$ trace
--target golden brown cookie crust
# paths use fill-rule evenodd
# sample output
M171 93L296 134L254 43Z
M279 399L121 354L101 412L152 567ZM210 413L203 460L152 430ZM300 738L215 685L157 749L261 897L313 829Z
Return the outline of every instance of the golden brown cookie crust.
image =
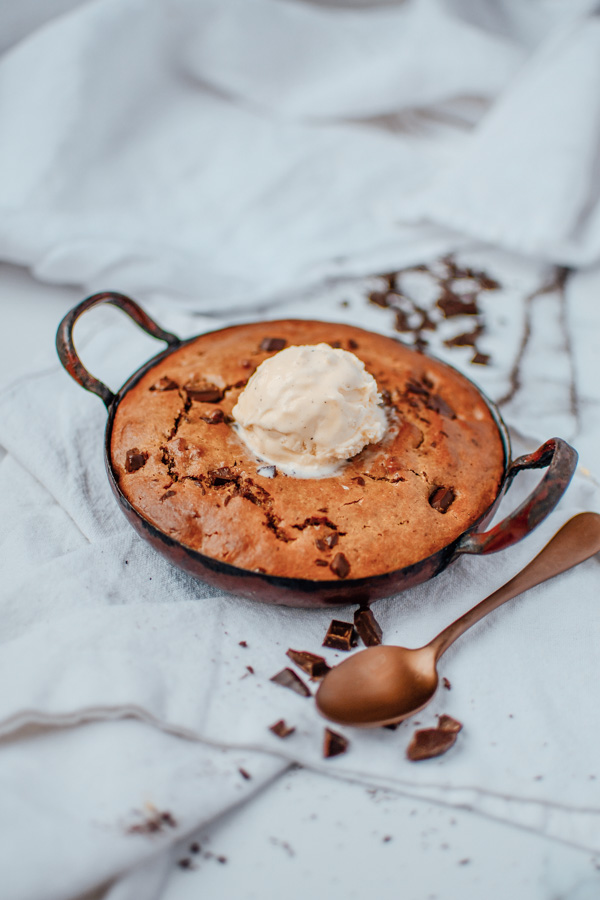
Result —
M398 341L348 325L296 320L285 320L236 326L195 338L152 368L126 393L115 414L111 440L112 465L122 491L133 507L165 534L206 555L245 569L296 578L335 580L381 574L413 564L450 544L482 515L496 498L504 471L504 448L498 428L480 392L466 379L445 364L415 352ZM279 349L284 345L328 343L356 353L376 380L384 398L390 428L380 444L367 447L334 476L322 479L297 479L278 473L273 477L239 439L230 421L230 413L255 367Z

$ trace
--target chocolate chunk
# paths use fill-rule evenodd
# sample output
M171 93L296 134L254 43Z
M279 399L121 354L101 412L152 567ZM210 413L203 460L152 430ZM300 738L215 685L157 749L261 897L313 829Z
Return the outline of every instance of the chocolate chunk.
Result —
M148 389L151 391L157 391L162 392L174 390L178 388L178 384L169 377L167 376L163 376L154 384Z
M274 337L266 337L261 341L260 345L260 349L266 352L270 352L279 351L284 349L287 343L286 339Z
M185 389L188 395L192 400L200 402L213 403L220 402L224 396L224 391L216 385L208 382L200 381L194 381L185 385Z
M358 637L356 632L352 623L343 622L333 619L330 624L322 645L328 647L339 650L348 651L357 644Z
M441 486L434 488L429 497L429 502L432 508L443 514L445 514L450 506L455 501L455 494L452 488L448 488Z
M160 502L162 502L167 499L171 497L176 495L176 492L172 490L167 490L160 498Z
M442 715L438 716L438 724L437 728L442 731L456 734L462 730L462 723L450 716L442 713Z
M348 345L350 349L351 350L355 350L359 348L359 344L353 339L351 338L349 339L348 340Z
M248 646L247 642L244 640L240 641L239 642L239 646L244 647L242 648L247 648Z
M137 447L132 449L128 450L126 456L125 469L127 473L132 473L137 471L145 465L149 457L148 453L144 451L140 451Z
M206 416L201 416L201 419L205 422L210 425L222 424L225 420L225 413L220 409L218 409Z
M473 357L472 356L471 363L473 364L487 366L490 361L490 355L481 353L477 351Z
M335 575L341 579L345 579L348 575L350 571L350 565L347 559L343 553L337 553L330 564L330 568Z
M445 689L450 690L451 688L451 682L444 676L442 679L442 684Z
M342 735L326 727L324 734L323 751L323 758L330 758L345 753L349 745L349 740Z
M296 729L291 726L287 726L285 720L281 719L274 723L273 725L269 726L269 730L282 739L287 737L294 733Z
M308 651L302 651L291 649L287 650L286 655L300 668L313 679L323 678L330 668L323 657Z
M367 607L362 607L354 612L354 625L358 634L366 646L375 646L381 644L382 636L382 630L375 618L371 609Z
M330 549L336 546L339 540L339 536L337 532L333 532L323 538L318 538L315 540L315 544L320 551L325 552Z
M311 696L311 692L308 688L295 672L289 668L284 668L282 671L271 677L271 681L284 687L286 687L305 697Z
M365 479L361 476L357 476L352 479L352 481L353 481L360 486L364 486L366 482L365 483Z
M238 770L241 776L246 780L251 780L252 776L251 775L248 771L243 768L240 767Z
M262 466L257 469L257 474L267 478L272 478L276 477L277 473L276 466L272 465Z
M456 419L456 415L454 411L444 399L439 394L432 394L426 402L426 407L442 415L452 419Z
M321 559L316 559L314 564L320 567L328 567L328 563L327 560Z
M455 744L457 737L456 732L445 731L438 728L432 728L415 731L406 752L407 758L412 761L419 761L429 759L443 754Z
M221 467L207 472L211 484L215 486L220 486L227 483L238 481L240 476L230 467Z
M180 868L185 869L191 869L193 866L192 861L188 858L183 858L179 860L177 864Z

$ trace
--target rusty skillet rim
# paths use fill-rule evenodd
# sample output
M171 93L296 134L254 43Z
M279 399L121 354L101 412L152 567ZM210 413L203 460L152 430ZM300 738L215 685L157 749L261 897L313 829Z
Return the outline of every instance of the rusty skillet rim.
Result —
M456 551L457 544L491 518L511 481L509 477L512 463L509 432L496 404L466 375L431 354L419 353L419 355L435 360L472 385L486 405L498 429L504 456L504 469L502 478L495 498L478 519L449 544L407 566L360 578L325 579L294 578L244 568L204 554L161 530L127 499L121 488L113 467L111 448L112 430L117 409L127 393L134 388L144 375L169 356L201 337L254 323L251 320L200 334L171 345L150 359L134 372L114 395L108 409L104 446L106 471L112 488L124 510L139 519L144 529L167 547L182 548L190 558L216 572L235 577L255 578L257 583L266 582L283 589L307 592L311 590L339 591L342 586L358 590L397 579L401 573L410 574L427 568L429 563L433 571L432 578L460 556ZM398 340L402 346L412 349Z

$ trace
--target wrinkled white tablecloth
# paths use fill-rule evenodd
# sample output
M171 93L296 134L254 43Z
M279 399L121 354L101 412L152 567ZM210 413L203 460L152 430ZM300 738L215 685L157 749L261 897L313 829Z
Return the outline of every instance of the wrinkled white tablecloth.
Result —
M14 20L14 42L0 58L0 165L0 258L29 265L39 278L133 292L167 329L186 335L246 318L299 316L346 321L393 334L393 314L365 301L378 279L362 277L415 262L433 262L447 252L499 279L501 290L483 293L481 351L492 355L489 367L472 367L470 349L447 348L443 340L471 326L464 320L443 322L428 336L430 349L470 375L502 406L519 453L557 434L579 448L582 465L558 510L522 545L487 559L464 559L434 581L375 606L387 642L418 645L521 568L572 513L600 507L597 481L598 369L593 337L598 321L600 235L597 158L598 98L593 88L600 39L593 3L535 6L416 2L376 9L345 10L266 0L245 4L93 0L31 31ZM312 704L268 680L287 664L287 646L318 652L332 613L265 607L209 589L170 567L131 531L110 493L101 456L105 409L56 366L18 381L0 393L1 609L0 692L0 831L12 837L0 843L3 891L10 900L66 900L115 877L114 899L160 896L167 846L264 786L293 762L327 773L482 813L595 852L600 850L597 756L600 722L590 686L599 681L596 559L494 614L449 651L442 668L451 684L418 719L428 725L445 711L466 724L455 748L445 756L415 767L403 758L413 722L394 731L346 731L349 753L332 760L321 759L322 722ZM109 310L100 310L78 324L77 344L86 365L115 388L156 347ZM153 807L174 817L151 836L130 831ZM562 288L549 289L555 264L584 265ZM267 728L280 717L296 726L296 734L281 742ZM502 508L512 507L539 476L520 478ZM410 286L434 310L435 290L423 280Z

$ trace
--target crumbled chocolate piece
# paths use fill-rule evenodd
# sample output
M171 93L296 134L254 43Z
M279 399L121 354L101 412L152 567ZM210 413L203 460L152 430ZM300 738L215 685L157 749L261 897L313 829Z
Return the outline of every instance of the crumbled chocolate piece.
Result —
M176 495L176 492L172 490L167 490L160 498L160 502L162 502L167 499L171 497Z
M359 345L354 339L350 338L348 340L348 345L350 349L351 350L355 350L359 348Z
M300 668L313 679L323 678L330 668L323 657L308 651L299 651L291 648L287 650L286 655Z
M161 812L153 809L150 814L146 816L143 822L130 826L126 831L131 834L149 834L159 832L166 826L173 828L177 828L177 822L170 812Z
M128 450L126 456L125 469L127 473L132 473L137 471L145 465L149 457L148 453L144 451L140 451L137 447L132 449Z
M331 562L330 567L333 573L340 579L345 579L348 575L350 571L350 565L347 559L343 553L337 553Z
M409 321L408 315L405 311L400 309L396 311L395 318L394 326L395 330L401 333L411 332L413 329Z
M227 857L223 856L224 855L220 855L216 857L217 862L218 862L221 864L225 864L227 861Z
M289 736L296 731L295 727L289 726L286 724L285 720L281 719L274 723L273 725L269 726L269 730L273 732L277 736L283 739Z
M167 376L163 376L154 384L148 389L151 391L155 391L162 392L174 390L178 388L178 384L169 377Z
M450 318L462 315L478 315L480 312L474 295L470 295L469 299L459 297L448 288L444 287L442 295L437 301L437 305L442 311L445 318Z
M375 305L386 308L390 305L387 300L387 296L385 293L378 291L374 291L369 294L368 300Z
M240 775L246 780L251 780L252 776L251 775L248 771L243 768L240 767L238 770Z
M451 683L448 678L444 676L442 679L442 684L445 689L450 690L451 688Z
M281 671L270 678L271 681L282 686L290 689L302 696L307 697L311 696L310 690L291 668L285 668Z
M376 620L372 611L369 607L361 607L354 612L354 625L359 636L363 641L366 646L375 646L381 644L382 636L382 630L379 624Z
M455 494L452 488L448 488L441 486L434 488L429 497L429 502L432 508L443 514L445 514L455 499Z
M364 486L366 482L365 483L365 479L361 476L357 476L352 479L356 484L360 486Z
M287 341L286 339L274 337L265 337L260 344L260 349L266 352L270 352L279 351L285 348Z
M358 636L352 623L343 622L333 619L330 624L322 645L331 648L346 651L348 651L357 644Z
M341 341L337 340L333 340L335 341L329 341L327 342L329 346L333 349L341 349L342 347Z
M448 339L444 341L445 346L450 347L475 346L476 339L483 333L483 326L479 326L471 332L460 334L451 339Z
M194 381L185 385L185 389L188 397L195 401L201 402L212 403L220 402L224 396L224 391L216 385L208 382L198 381Z
M218 409L206 416L201 416L201 419L205 422L210 425L222 424L225 420L225 415L222 409Z
M316 566L323 567L328 567L328 563L327 560L323 559L317 559L314 561Z
M192 861L188 858L183 858L179 860L177 864L180 868L185 869L191 869L192 867Z
M407 758L412 761L419 761L429 759L444 754L456 742L457 736L456 732L445 731L438 728L424 729L418 730L414 733L406 752Z
M238 642L240 647L247 648L248 646L248 645L246 641L244 640Z
M201 850L201 849L200 845L196 842L194 842L190 844L189 848L190 852L194 854L198 854Z
M485 366L489 364L491 358L489 354L484 354L477 351L473 357L472 356L471 363L473 364Z
M323 751L323 758L330 758L345 753L349 745L348 739L342 735L326 727L324 734Z
M247 664L246 668L249 673L250 674L254 674L254 669L252 666L248 665Z
M462 728L462 723L450 716L445 714L443 714L438 716L438 729L445 732L456 733L460 732Z
M267 466L262 466L257 469L257 474L263 477L270 478L275 478L277 474L277 470L275 465L265 465Z
M400 723L390 723L388 724L382 726L382 727L388 730L396 731Z

